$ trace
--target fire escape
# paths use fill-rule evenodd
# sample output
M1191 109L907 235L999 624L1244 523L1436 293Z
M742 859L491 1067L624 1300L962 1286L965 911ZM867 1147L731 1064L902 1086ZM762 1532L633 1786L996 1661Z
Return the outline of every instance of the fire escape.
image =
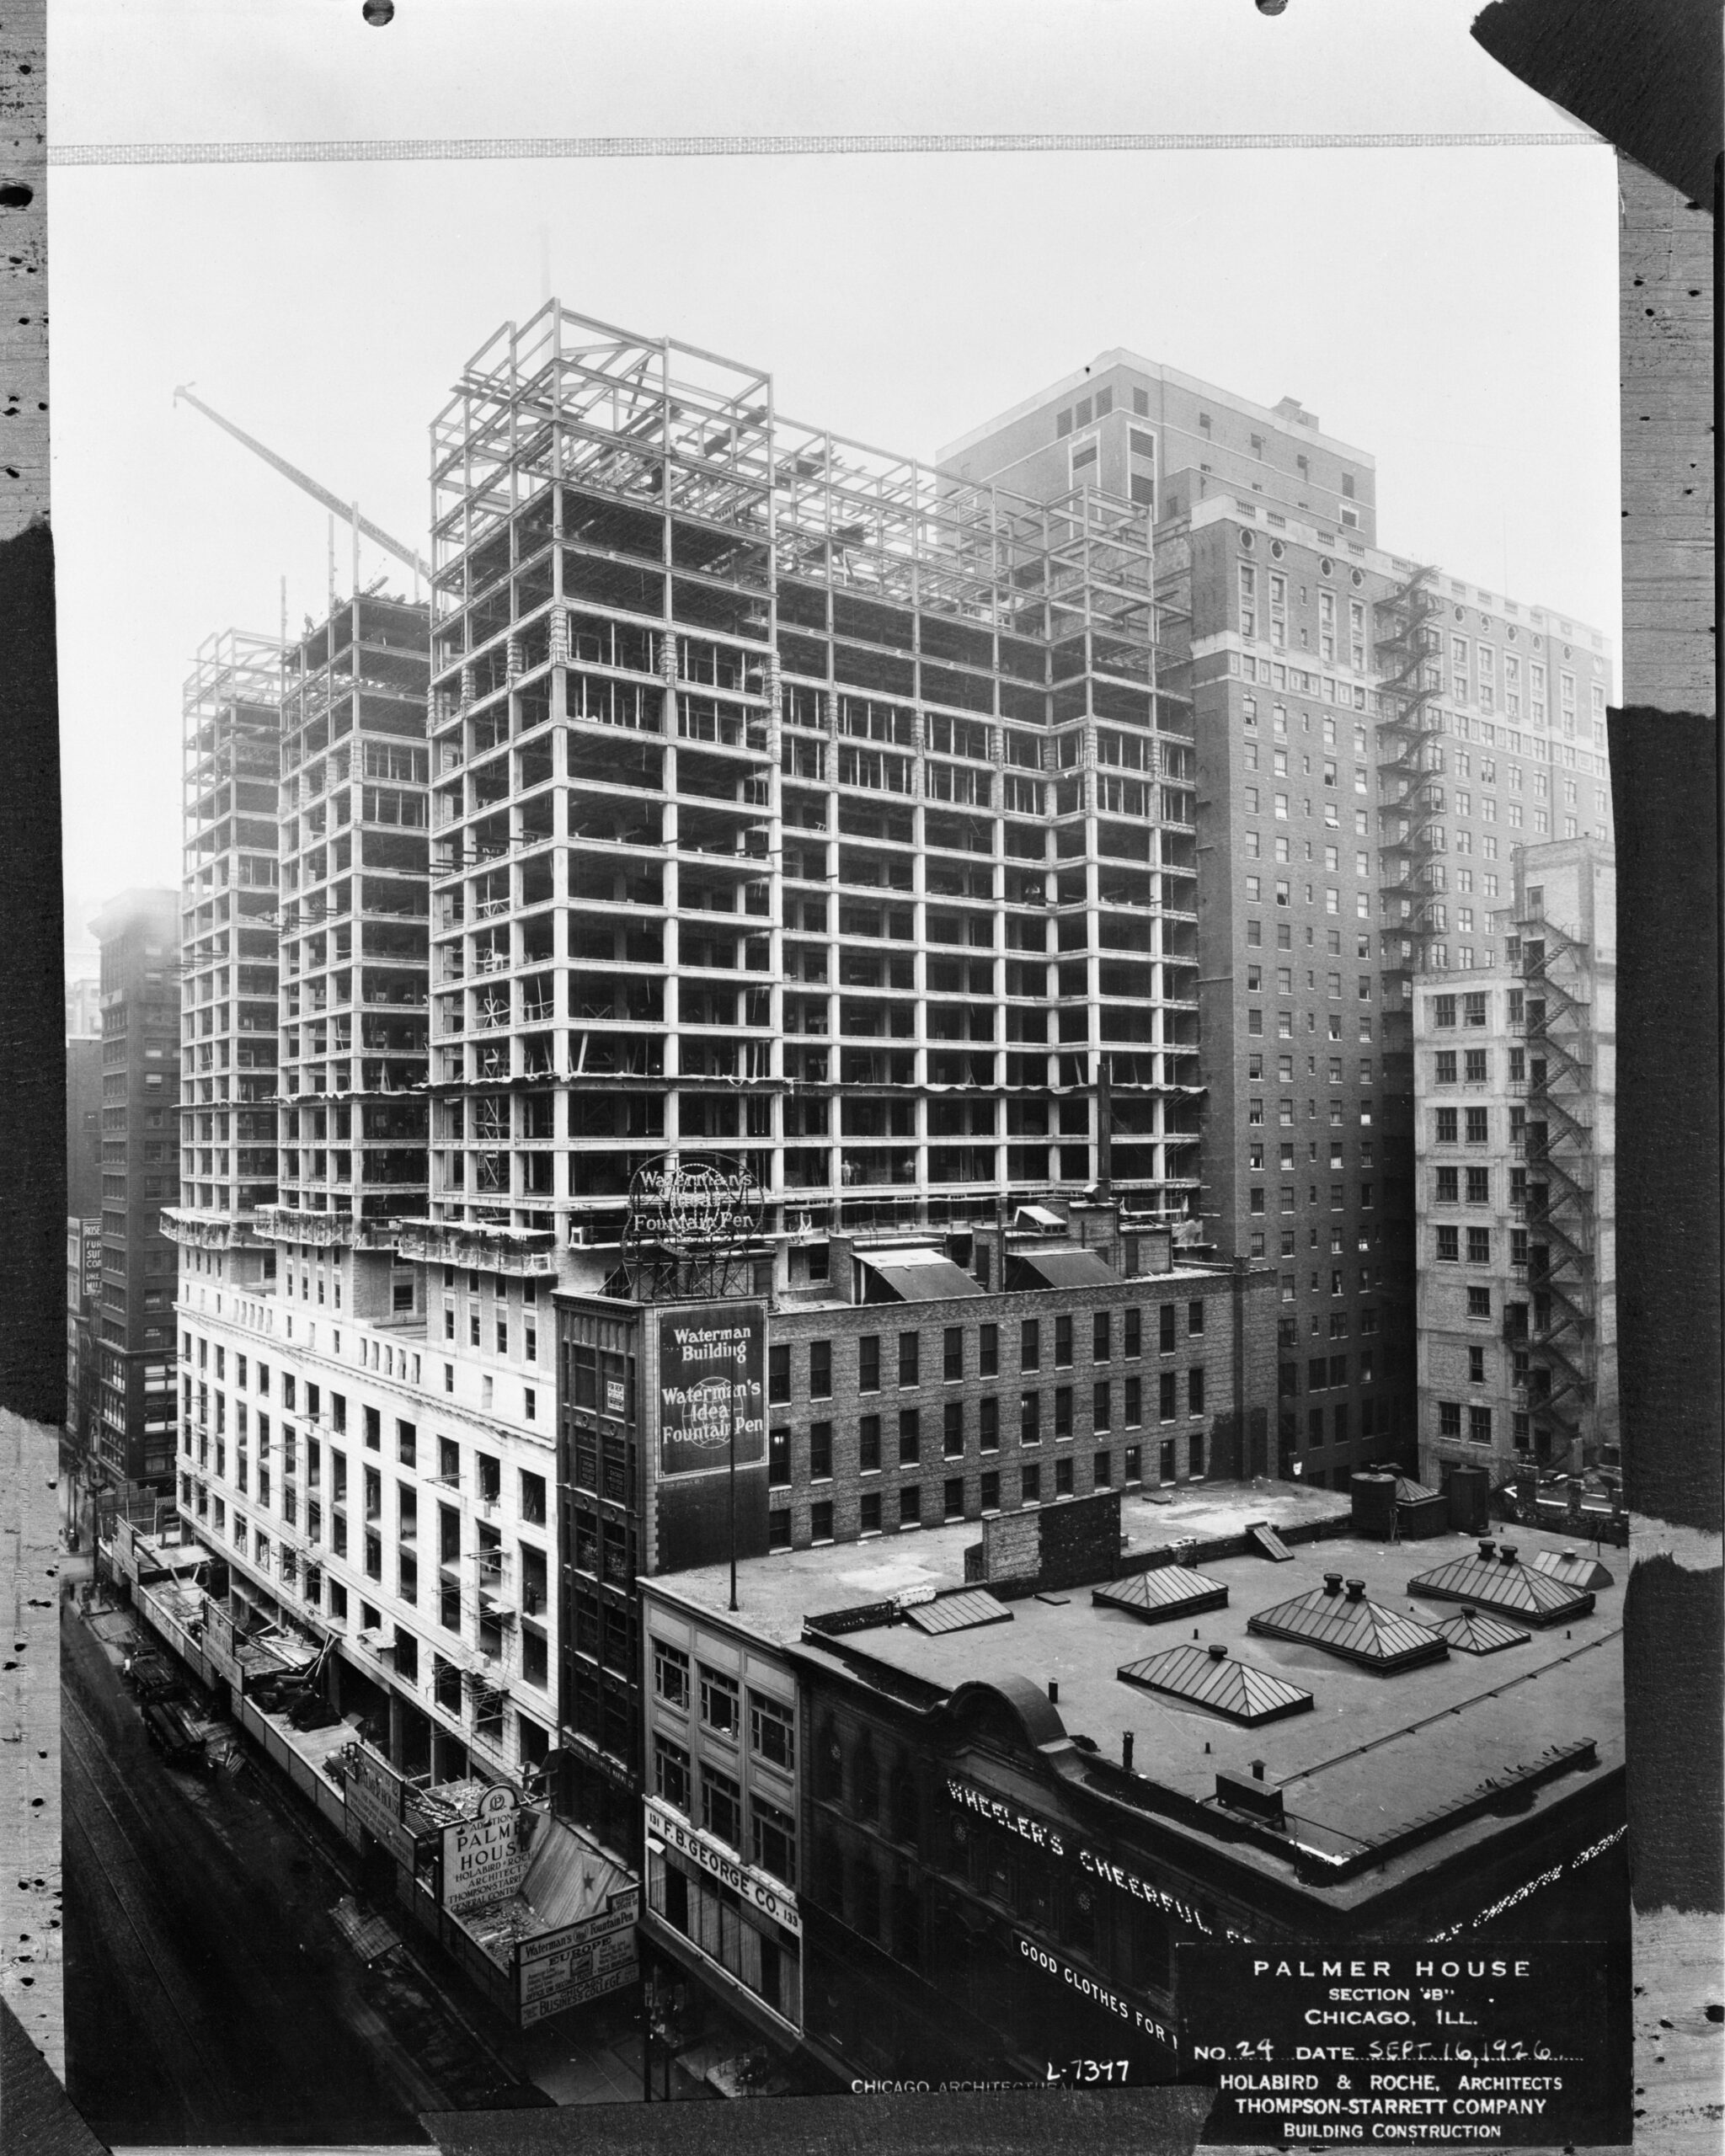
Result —
M1411 1377L1414 1349L1411 1326L1395 1313L1413 1310L1416 1263L1413 1235L1413 979L1423 965L1429 941L1442 933L1445 871L1438 825L1444 805L1440 723L1432 705L1441 692L1441 642L1431 568L1414 569L1398 590L1376 602L1378 796L1382 1151L1386 1204L1378 1219L1382 1274L1392 1311L1382 1350L1384 1374L1392 1384Z
M1528 1404L1535 1459L1541 1466L1579 1474L1597 1465L1591 1415L1596 1385L1596 1173L1591 1107L1594 1082L1590 949L1546 919L1535 916L1520 923L1528 1072L1525 1155L1528 1166L1529 1283L1532 1299Z
M1441 850L1433 836L1433 819L1442 812L1441 771L1432 748L1441 730L1430 706L1441 690L1441 635L1433 625L1439 608L1429 585L1430 568L1415 571L1397 591L1376 602L1377 624L1380 854L1383 857L1381 959L1387 997L1396 980L1404 1002L1409 979L1422 961L1425 942L1439 931L1442 870L1433 867Z

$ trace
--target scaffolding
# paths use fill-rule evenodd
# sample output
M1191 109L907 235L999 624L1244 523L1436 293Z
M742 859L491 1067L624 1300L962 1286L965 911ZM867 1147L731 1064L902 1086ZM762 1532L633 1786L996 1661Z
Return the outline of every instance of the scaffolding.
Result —
M1195 859L1189 704L1160 689L1150 526L1142 510L1087 488L1044 504L779 418L769 376L670 339L641 339L550 304L477 353L432 430L432 1212L446 1219L519 1229L616 1224L633 1166L666 1146L740 1155L770 1198L770 1226L841 1207L850 1193L940 1206L1111 1178L1148 1211L1184 1214L1197 1187Z

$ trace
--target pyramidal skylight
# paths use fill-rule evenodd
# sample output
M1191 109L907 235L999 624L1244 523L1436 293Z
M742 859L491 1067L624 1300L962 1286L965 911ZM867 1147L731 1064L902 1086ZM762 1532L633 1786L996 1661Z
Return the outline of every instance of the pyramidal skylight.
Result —
M1308 1644L1386 1675L1446 1657L1446 1644L1438 1633L1416 1619L1401 1614L1366 1598L1363 1581L1343 1581L1340 1573L1326 1573L1323 1588L1278 1604L1248 1618L1247 1629L1254 1633Z
M1214 1644L1206 1648L1194 1644L1179 1646L1121 1667L1117 1673L1119 1679L1204 1707L1243 1724L1254 1725L1312 1709L1314 1694L1276 1674L1234 1659L1224 1645Z
M1452 1560L1410 1580L1407 1592L1412 1595L1456 1602L1498 1612L1539 1627L1566 1622L1590 1613L1594 1606L1593 1593L1519 1562L1515 1546L1481 1540L1476 1554Z

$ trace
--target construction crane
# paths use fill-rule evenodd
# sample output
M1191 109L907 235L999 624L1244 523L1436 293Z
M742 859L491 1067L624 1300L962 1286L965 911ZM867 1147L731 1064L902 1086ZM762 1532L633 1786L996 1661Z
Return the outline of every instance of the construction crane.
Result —
M359 514L355 504L343 502L330 491L217 412L194 393L190 385L180 385L174 390L174 403L184 401L254 453L331 512L425 579L429 587L431 574L428 565L415 551Z

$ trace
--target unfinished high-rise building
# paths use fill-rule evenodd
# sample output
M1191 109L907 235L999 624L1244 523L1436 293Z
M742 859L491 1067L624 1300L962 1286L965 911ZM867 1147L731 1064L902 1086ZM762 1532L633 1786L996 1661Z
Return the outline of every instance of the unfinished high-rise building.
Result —
M434 430L432 1208L442 1219L490 1234L569 1229L610 1241L635 1166L665 1148L742 1155L768 1199L768 1228L954 1222L991 1212L1005 1193L1109 1183L1138 1210L1182 1216L1197 1182L1195 875L1188 705L1159 688L1149 525L1142 511L1082 483L1046 504L958 481L777 416L765 373L580 319L554 303L476 354Z
M394 1225L425 1209L428 947L426 686L429 651L425 606L368 592L344 601L286 654L281 744L281 1075L280 1200L265 1218L264 1232L288 1251L313 1249L349 1277L344 1306L377 1317L415 1308L413 1273L394 1260Z
M278 772L281 686L281 647L264 636L231 630L205 639L185 688L184 742L184 871L181 926L180 1202L167 1216L167 1231L184 1246L235 1252L229 1278L261 1280L274 1266L254 1233L258 1211L276 1198Z

